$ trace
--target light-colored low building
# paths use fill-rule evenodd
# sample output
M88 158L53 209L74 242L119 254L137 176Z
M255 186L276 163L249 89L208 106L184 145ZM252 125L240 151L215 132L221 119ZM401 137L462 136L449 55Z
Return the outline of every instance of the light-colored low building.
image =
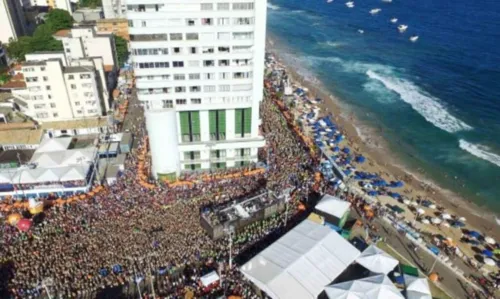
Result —
M108 19L118 18L122 18L126 17L127 11L127 0L102 0L102 6L105 18Z
M97 20L96 25L98 34L114 34L123 38L127 40L130 40L129 32L128 27L128 23L127 19L121 18L115 18L111 19L105 19Z
M105 65L110 65L114 66L117 65L116 54L113 37L113 35L97 34L95 28L91 26L86 26L82 27L78 27L67 30L61 30L53 34L55 38L63 42L64 52L68 62L77 59L93 57L101 57Z

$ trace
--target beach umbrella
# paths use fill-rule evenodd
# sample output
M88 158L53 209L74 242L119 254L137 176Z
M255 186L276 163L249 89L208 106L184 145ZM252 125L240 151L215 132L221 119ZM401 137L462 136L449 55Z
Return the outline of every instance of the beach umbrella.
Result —
M444 222L443 225L445 227L450 227L450 224L448 222Z
M459 220L457 221L466 222L466 218L465 217L461 217L457 219Z
M31 220L24 218L22 219L20 219L17 223L17 228L22 231L25 232L26 232L31 228L32 224Z
M429 208L434 209L436 209L436 205L435 204L431 204L430 203Z
M485 264L491 266L492 266L496 265L495 261L493 259L489 258L485 258L484 261Z
M425 214L425 210L421 209L423 208L418 208L420 209L417 209L417 213L420 215L421 215Z
M485 237L485 242L492 245L496 244L496 242L493 238L489 237Z
M423 219L421 222L425 224L430 224L430 221L427 219Z
M441 218L445 220L449 220L452 219L451 215L446 213L445 213L441 215Z
M411 201L410 204L410 206L418 206L418 203L415 201Z
M410 204L410 200L406 199L404 199L403 202L405 205L409 205Z
M493 257L493 252L489 250L486 250L486 249L482 251L482 254L490 258Z
M479 232L475 231L469 231L469 235L474 238L479 238L481 236Z
M437 218L432 218L432 220L431 220L433 224L439 224L443 221L441 219Z

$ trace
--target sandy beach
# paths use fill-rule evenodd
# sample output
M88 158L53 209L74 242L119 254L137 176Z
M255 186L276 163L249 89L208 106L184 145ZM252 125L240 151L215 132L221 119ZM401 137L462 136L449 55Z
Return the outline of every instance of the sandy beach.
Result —
M267 51L275 56L286 69L292 80L309 89L310 94L323 100L321 106L323 114L332 113L335 121L345 134L350 147L363 154L369 162L363 165L362 170L382 174L388 179L401 180L405 182L405 196L412 198L420 197L426 199L430 199L446 209L448 213L467 218L468 226L478 230L498 240L500 239L500 230L495 229L497 225L494 215L485 208L480 207L456 194L439 186L415 170L411 170L403 161L394 159L386 142L377 133L377 129L369 128L359 119L354 116L346 105L328 91L335 88L326 88L317 80L311 80L302 76L292 67L284 61L275 47L273 39L268 39L267 46Z

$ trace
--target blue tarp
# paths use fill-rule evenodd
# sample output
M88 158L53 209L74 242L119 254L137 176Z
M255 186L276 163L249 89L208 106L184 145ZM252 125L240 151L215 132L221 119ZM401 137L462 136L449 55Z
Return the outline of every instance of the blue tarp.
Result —
M393 188L403 187L404 185L405 184L401 181L391 181L390 185L389 186Z
M440 252L439 248L435 247L436 246L429 245L428 247L430 251L434 253L436 255L438 255Z

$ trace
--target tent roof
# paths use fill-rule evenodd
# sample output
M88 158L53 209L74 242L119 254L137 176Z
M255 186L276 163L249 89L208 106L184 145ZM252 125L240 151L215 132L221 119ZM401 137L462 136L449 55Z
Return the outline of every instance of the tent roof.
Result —
M200 279L202 283L205 287L208 286L213 283L219 280L219 275L214 271L211 272L201 277Z
M94 157L95 152L95 148L85 148L87 149L64 150L60 151L44 152L40 153L37 151L33 156L30 162L35 164L39 167L44 167L48 168L53 167L57 167L82 164L86 161L91 161Z
M82 166L68 166L70 167L65 167L60 178L60 181L65 181L82 180L86 178L88 167Z
M388 277L382 274L377 275L357 280L356 280L330 285L325 288L325 292L329 299L349 299L353 298L366 299L404 299L403 295L399 291L393 284Z
M361 254L356 248L334 231L324 226L315 223L309 220L305 220L241 267L241 272L262 290L273 298L285 298L289 299L298 298L315 298L321 293L325 286L337 277Z
M406 295L407 299L432 299L432 295L429 284L427 278L421 278L409 275L404 275L406 286Z
M13 177L15 173L6 171L4 172L0 172L0 183L12 183L12 177Z
M368 248L366 248L356 260L356 262L372 272L377 273L387 274L393 270L399 263L399 261L391 256L381 249L371 244Z
M69 146L70 145L73 138L71 137L66 137L64 138L48 138L43 140L37 149L37 153L49 152L66 150Z
M342 218L350 209L351 204L336 197L326 194L325 194L321 200L318 203L315 208L315 209L334 216L338 218Z

